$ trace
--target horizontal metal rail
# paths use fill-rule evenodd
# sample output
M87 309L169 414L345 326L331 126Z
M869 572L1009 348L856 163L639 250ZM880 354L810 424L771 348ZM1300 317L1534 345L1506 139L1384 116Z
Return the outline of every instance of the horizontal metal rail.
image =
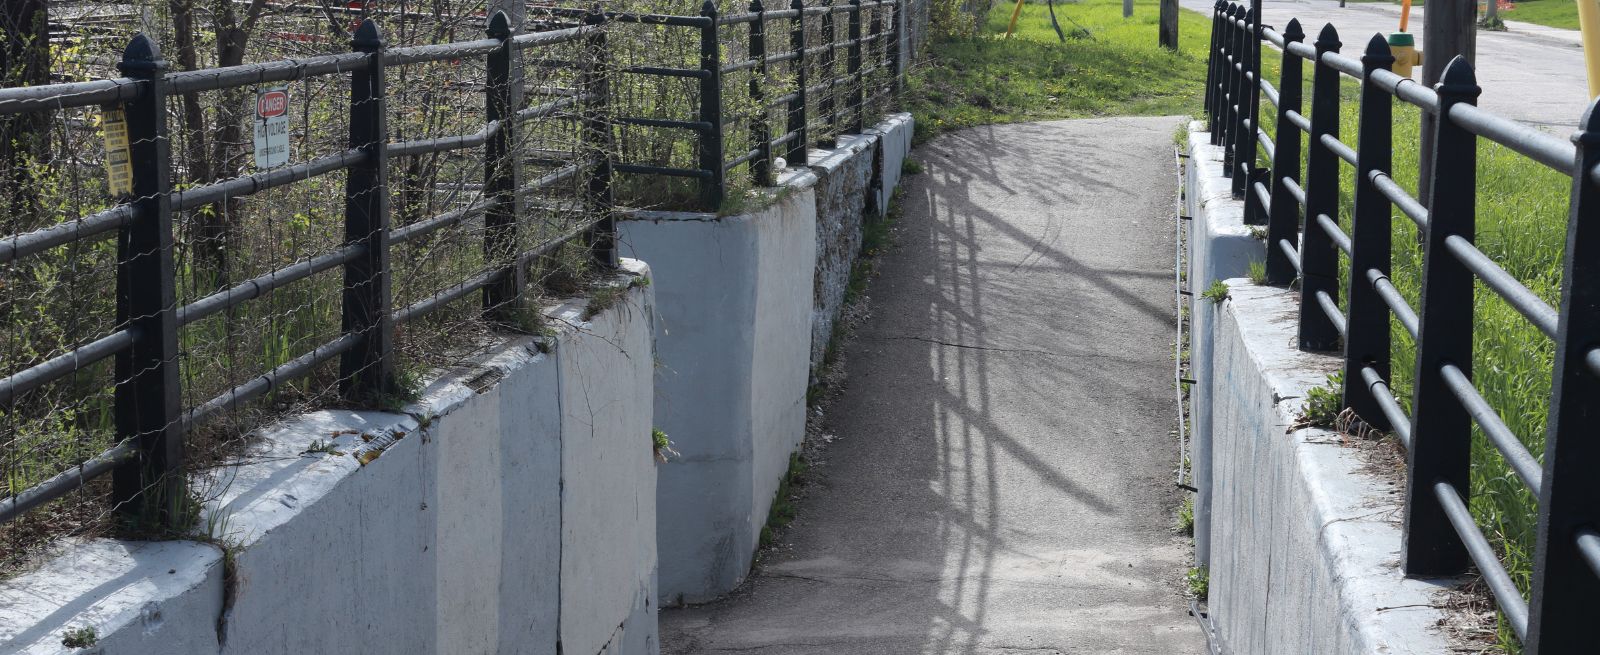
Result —
M75 466L29 488L14 496L0 499L0 523L8 522L34 508L64 496L137 457L139 451L129 442L123 442Z
M1336 137L1330 134L1322 134L1319 138L1320 143L1340 159L1352 166L1357 166L1358 157L1356 152L1349 146L1345 144Z
M1558 331L1559 314L1554 309L1464 238L1458 235L1451 235L1443 241L1447 250L1464 266L1482 280L1502 298L1548 337L1555 339Z
M241 404L262 396L288 381L304 375L319 365L329 361L360 344L361 336L355 333L345 333L337 338L244 383L234 387L184 413L183 419L186 430L200 424L218 412L235 409Z
M1569 141L1563 140L1534 128L1496 116L1474 105L1461 103L1450 106L1449 119L1454 123L1474 134L1487 138L1569 177L1576 155L1575 146Z
M1379 297L1388 307L1395 317L1412 338L1416 338L1419 331L1419 320L1417 314L1408 304L1390 279L1377 269L1369 268L1366 273L1367 278Z
M709 177L712 172L699 169L692 169L636 164L620 164L613 164L613 169L619 173L663 175L677 177Z
M137 214L136 205L123 204L80 218L30 232L16 235L0 242L0 264L5 264L30 255L77 241L83 241L109 233L132 223Z
M1397 207L1403 214L1420 228L1425 228L1428 220L1428 211L1420 202L1401 187L1385 172L1373 170L1369 178L1375 189Z
M703 121L694 121L631 117L621 117L614 120L619 124L652 127L681 129L697 131L707 131L715 128L711 123Z
M1457 491L1450 484L1441 481L1433 484L1433 490L1452 526L1464 544L1471 559L1478 568L1483 579L1492 591L1492 596L1520 639L1525 636L1527 626L1528 608L1519 590L1506 572L1491 546L1476 525L1465 503Z
M697 79L710 77L710 72L703 69L691 69L650 66L629 66L619 70L624 73L668 77L693 78Z
M480 214L497 204L493 199L486 198L478 200L466 207L450 211L391 230L388 241L392 244L402 244L422 237L444 228L457 224L474 215Z
M169 92L175 94L194 93L296 80L350 72L367 65L370 56L364 53L341 53L301 59L291 59L269 62L200 70L175 72L165 76Z
M116 79L0 89L0 116L117 103L134 99L143 92L145 82L122 78Z
M136 336L134 328L126 328L111 333L13 374L0 380L0 405L8 404L17 396L87 367L94 363L117 354L132 346Z
M1349 236L1345 234L1336 222L1326 214L1318 214L1315 219L1318 226L1347 257L1352 254L1352 245Z
M1341 336L1347 336L1347 321L1337 304L1327 292L1319 290L1315 294L1318 305Z
M265 295L294 282L331 269L342 266L366 254L368 250L363 243L344 246L332 252L293 264L256 277L227 289L180 307L177 311L177 321L180 326L190 324Z
M1408 453L1411 447L1410 417L1407 416L1394 396L1388 384L1372 366L1363 366L1360 371L1363 382L1372 394L1380 408L1392 427L1393 432L1399 439Z
M358 149L350 149L337 154L322 156L300 164L270 170L213 184L171 193L173 210L187 210L218 202L234 197L247 196L263 191L348 168L365 160L367 153Z
M1535 497L1539 496L1542 485L1542 471L1539 463L1529 452L1526 447L1507 426L1502 418L1481 395L1464 372L1455 364L1445 364L1440 370L1446 385L1523 482Z

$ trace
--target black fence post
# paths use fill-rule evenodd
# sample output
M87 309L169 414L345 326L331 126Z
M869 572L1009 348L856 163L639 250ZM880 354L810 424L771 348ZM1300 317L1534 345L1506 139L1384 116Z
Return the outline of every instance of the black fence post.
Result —
M1523 648L1529 653L1582 652L1593 647L1599 637L1592 607L1600 594L1600 577L1586 562L1579 548L1579 538L1600 545L1600 486L1594 476L1595 463L1600 462L1600 441L1594 439L1594 426L1600 423L1600 378L1587 361L1600 340L1600 191L1588 174L1600 164L1600 104L1591 103L1573 140L1577 147L1570 207L1552 395L1545 449L1528 629Z
M500 47L487 56L487 79L485 99L487 122L498 127L485 143L484 196L490 202L484 216L484 255L488 267L508 270L507 274L482 288L483 317L490 322L508 323L514 316L519 294L523 284L520 267L516 266L518 201L517 158L513 151L517 129L513 96L513 61L516 57L512 45L512 26L504 11L497 11L488 19L486 30L488 37L502 41Z
M1233 23L1239 6L1230 3L1222 12L1222 71L1221 86L1218 86L1216 101L1223 114L1218 119L1219 146L1222 146L1222 177L1231 179L1234 174L1234 103L1238 97L1238 70L1233 66L1238 57L1238 27Z
M714 0L704 0L700 15L708 20L701 30L700 57L701 68L700 85L700 121L711 126L700 132L699 165L703 175L701 185L701 206L704 211L715 212L721 208L725 193L721 83L720 46L717 39L718 23L718 10Z
M1255 96L1252 89L1256 82L1251 75L1252 66L1251 61L1254 48L1252 42L1255 17L1254 10L1246 9L1243 13L1244 26L1239 29L1238 65L1233 123L1230 135L1233 153L1232 164L1231 187L1233 198L1244 198L1250 179L1250 172L1255 169L1257 144L1254 134L1255 127L1251 120L1255 112L1251 102Z
M861 37L863 33L862 26L862 0L849 0L850 8L847 27L849 42L847 53L848 76L852 79L851 100L854 104L854 117L850 128L852 132L859 134L865 131L866 107L865 81L862 74L863 64Z
M790 8L798 13L793 19L791 30L791 48L797 54L791 65L795 72L796 86L795 98L790 101L787 111L787 132L795 136L789 141L786 156L788 164L793 167L804 167L808 165L808 151L810 146L807 111L808 62L805 52L806 46L804 12L804 0L791 0Z
M1475 276L1446 248L1446 238L1457 237L1473 242L1475 231L1476 136L1447 118L1451 107L1460 103L1475 104L1479 91L1471 66L1459 56L1448 65L1437 87L1440 120L1435 121L1431 194L1426 233L1410 447L1402 553L1405 574L1423 576L1456 574L1467 568L1468 554L1449 520L1437 493L1450 491L1435 488L1445 484L1467 504L1471 441L1471 417L1450 391L1442 370L1447 366L1457 367L1462 376L1471 380Z
M889 110L884 101L884 92L883 75L887 74L887 44L882 41L884 15L888 10L888 4L879 7L869 8L869 16L867 24L867 43L877 44L880 56L876 59L877 65L863 75L863 81L874 80L865 92L864 99L869 120L880 120ZM869 51L863 56L866 60L873 61L873 54Z
M1337 222L1339 214L1340 165L1336 154L1320 141L1323 135L1338 138L1340 114L1340 71L1319 62L1313 64L1313 90L1307 156L1305 218L1300 247L1302 285L1299 330L1299 347L1304 350L1330 350L1338 347L1339 335L1332 318L1327 315L1318 299L1318 293L1327 295L1336 302L1338 297L1338 252L1334 241L1318 224L1317 216L1325 215ZM1338 52L1341 46L1336 30L1330 23L1323 28L1315 44L1318 57L1327 52Z
M1211 18L1211 31L1208 45L1207 78L1204 99L1204 105L1209 132L1215 137L1217 122L1216 118L1217 112L1217 86L1220 39L1221 13L1225 4L1223 0L1217 0L1213 5L1213 12Z
M1344 356L1343 405L1351 409L1369 426L1386 432L1393 428L1361 375L1362 367L1369 366L1384 380L1390 380L1391 346L1389 309L1377 292L1374 280L1389 277L1391 256L1391 203L1375 186L1371 178L1374 173L1387 174L1391 169L1393 96L1371 81L1374 71L1390 70L1395 60L1384 36L1373 35L1362 58L1363 70L1360 99L1354 203L1352 213L1350 271L1348 282L1348 314Z
M756 63L749 84L749 93L755 113L751 126L751 138L753 146L761 152L751 163L751 171L754 184L759 187L772 186L774 182L772 175L771 127L769 121L770 110L767 105L764 89L767 77L765 21L765 10L762 0L751 0L749 10L757 15L749 29L749 44L750 56Z
M388 235L390 215L389 204L384 56L384 43L376 23L367 18L357 29L352 42L353 51L368 53L367 64L353 71L351 79L349 147L362 150L366 156L347 170L344 244L362 246L364 253L344 266L342 329L345 334L358 335L359 343L341 356L340 379L341 393L349 403L373 403L395 390L392 350L391 288Z
M141 456L113 472L113 502L126 523L146 528L161 527L176 528L183 517L184 471L184 432L180 414L179 360L171 185L170 142L166 117L166 65L154 40L141 33L130 41L118 66L123 75L141 82L141 94L123 105L132 171L131 194L124 199L134 205L137 218L118 233L117 323L134 332L133 344L115 357L114 418L117 440L134 442Z
M832 8L835 0L823 0L823 5L828 10L822 14L820 31L824 38L823 47L818 65L818 69L821 74L821 96L818 102L818 113L827 125L827 133L824 138L818 139L819 146L830 148L835 147L838 124L838 119L835 104L836 89L835 85L836 57L836 32Z
M600 216L585 238L594 263L601 271L615 268L618 262L612 181L613 169L614 139L610 115L609 56L604 25L607 16L597 7L585 16L584 23L593 29L583 41L585 49L579 87L585 95L581 134L583 146L580 150L584 159L579 165L588 165L588 179L585 191L586 208L591 216Z
M1302 59L1289 51L1289 44L1303 42L1305 36L1299 21L1292 18L1283 31L1285 47L1282 53L1280 77L1278 88L1279 96L1270 187L1272 194L1268 211L1267 248L1265 264L1267 283L1277 285L1287 285L1297 277L1298 271L1284 246L1284 242L1297 248L1301 210L1298 199L1291 193L1287 180L1299 184L1302 132L1289 118L1291 114L1298 115L1302 109Z

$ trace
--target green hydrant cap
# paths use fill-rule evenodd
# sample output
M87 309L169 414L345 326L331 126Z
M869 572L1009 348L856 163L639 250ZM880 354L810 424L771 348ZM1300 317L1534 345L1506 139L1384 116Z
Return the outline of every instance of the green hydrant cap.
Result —
M1388 43L1391 47L1410 46L1414 46L1414 35L1407 32L1396 32L1388 35Z

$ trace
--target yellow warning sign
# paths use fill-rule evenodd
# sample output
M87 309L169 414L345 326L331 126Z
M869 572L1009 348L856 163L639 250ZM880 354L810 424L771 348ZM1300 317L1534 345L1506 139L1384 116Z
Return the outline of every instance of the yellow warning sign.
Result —
M113 197L133 193L132 182L131 156L127 126L123 110L115 107L102 107L102 126L104 135L108 181L108 191Z

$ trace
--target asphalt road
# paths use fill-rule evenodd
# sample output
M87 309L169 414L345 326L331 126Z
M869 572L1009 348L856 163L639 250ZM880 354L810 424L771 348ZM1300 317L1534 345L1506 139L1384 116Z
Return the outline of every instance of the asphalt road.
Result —
M910 178L905 213L880 277L871 284L872 315L847 351L848 386L829 414L828 432L837 435L780 550L734 596L707 606L662 611L663 652L756 654L1203 653L1204 641L1181 590L1190 550L1174 532L1176 443L1172 386L1172 261L1175 179L1172 139L1179 117L1098 119L983 127L949 134L916 151L927 172Z
M1590 99L1578 32L1515 22L1514 10L1502 15L1509 20L1507 32L1478 31L1475 67L1482 92L1479 105L1506 117L1565 134L1575 128ZM1314 41L1324 24L1333 24L1341 39L1343 53L1358 58L1372 36L1397 31L1401 7L1384 2L1349 2L1341 9L1337 0L1263 0L1264 24L1281 28L1293 18L1300 21L1309 41ZM1425 11L1420 5L1413 8L1409 29L1415 36L1417 47L1427 53L1424 38ZM1210 0L1180 0L1180 6L1209 15L1214 2ZM1420 80L1421 66L1414 71Z

